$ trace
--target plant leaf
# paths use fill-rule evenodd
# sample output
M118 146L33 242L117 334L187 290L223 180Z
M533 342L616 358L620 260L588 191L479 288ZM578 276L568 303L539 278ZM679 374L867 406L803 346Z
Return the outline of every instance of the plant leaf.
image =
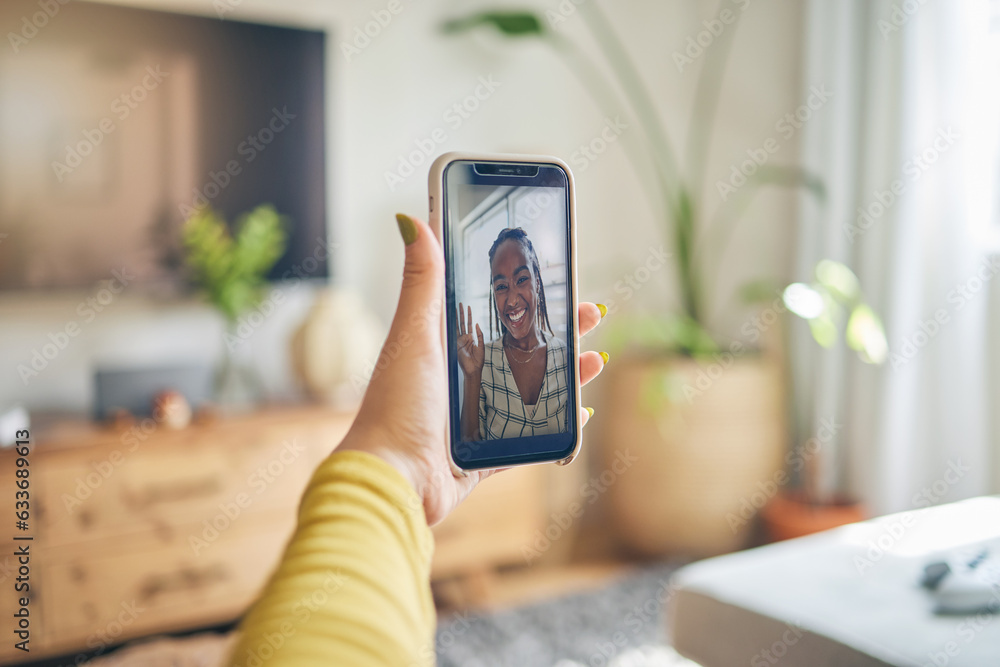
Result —
M850 348L856 351L863 362L871 364L880 365L886 360L888 348L883 326L880 319L869 305L864 302L854 307L849 318L845 335L846 342Z
M546 32L543 24L535 14L528 12L483 12L456 19L449 20L442 25L442 30L447 33L457 33L467 31L482 25L492 26L504 35L513 37L534 36L541 36Z
M838 339L837 327L832 316L829 313L825 312L817 317L808 320L812 335L818 344L827 349L832 348L836 343Z
M830 259L824 259L819 262L814 270L818 282L826 288L840 302L849 306L857 303L861 298L861 292L859 280L852 270L844 264Z
M235 321L239 316L259 303L266 275L285 251L287 240L283 219L271 205L262 205L241 217L236 226L236 238L231 234L224 220L209 207L201 208L185 221L182 231L182 241L186 251L186 259L193 272L195 281L201 286L209 300L231 321Z
M811 320L821 316L826 312L826 300L823 294L812 286L804 283L792 283L786 287L782 294L783 302L790 312L804 319Z

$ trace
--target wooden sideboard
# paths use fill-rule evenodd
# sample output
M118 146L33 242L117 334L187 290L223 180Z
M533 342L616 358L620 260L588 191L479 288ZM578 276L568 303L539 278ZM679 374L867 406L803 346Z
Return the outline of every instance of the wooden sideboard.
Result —
M354 415L314 407L268 410L173 430L151 421L121 430L93 425L65 424L32 435L31 472L31 653L15 650L10 640L0 643L0 663L104 649L131 638L221 624L237 619L247 608L275 565L291 533L301 493L317 464L337 446L348 430ZM487 480L473 496L435 530L436 546L433 575L437 579L524 561L523 545L530 545L581 472L547 465L516 469ZM0 612L5 636L17 602L11 585L17 569L10 529L0 535ZM14 451L0 449L0 506L3 516L13 517Z

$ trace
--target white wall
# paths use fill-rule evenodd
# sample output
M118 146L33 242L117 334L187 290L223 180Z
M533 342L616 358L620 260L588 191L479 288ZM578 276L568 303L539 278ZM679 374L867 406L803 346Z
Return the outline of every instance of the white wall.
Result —
M455 149L555 154L571 160L576 149L599 136L606 120L552 50L528 40L514 44L489 35L446 37L437 30L442 20L487 4L465 0L400 0L403 10L349 63L340 46L389 2L216 0L236 6L227 19L262 20L328 29L330 222L332 238L339 245L333 263L336 283L359 291L377 315L387 321L395 306L403 252L393 216L394 212L426 213L426 163L392 191L384 176L439 127L448 138L434 148L434 154ZM44 373L24 387L15 370L69 315L84 293L56 299L17 295L0 298L0 404L21 399L31 407L83 410L89 406L90 360L98 357L136 363L189 358L214 359L221 348L219 325L206 306L124 299L92 323ZM726 30L737 30L709 157L704 200L708 211L719 201L714 182L728 177L730 166L776 133L774 123L804 101L799 72L802 26L800 0L740 1L730 5L739 20ZM584 169L577 169L581 296L598 302L616 299L614 284L646 261L652 248L668 243L618 142ZM680 74L672 58L717 10L716 0L616 0L602 4L651 88L675 145L686 136L694 88L703 58ZM736 334L748 312L728 300L732 290L750 279L787 276L791 262L794 197L789 194L763 194L751 207L728 246L708 257L724 266L712 280L714 325L723 334ZM287 336L308 307L308 289L304 289L254 336L254 351L275 394L295 393L286 361ZM672 264L657 272L625 308L664 311L674 303ZM444 118L450 106L473 94L481 79L491 78L501 84L459 128ZM215 15L211 0L127 0L126 4ZM566 37L580 40L592 57L598 56L578 13L555 28ZM774 161L791 161L799 152L796 137L782 143ZM574 7L566 1L508 4L555 11ZM623 139L642 140L638 127L626 115Z

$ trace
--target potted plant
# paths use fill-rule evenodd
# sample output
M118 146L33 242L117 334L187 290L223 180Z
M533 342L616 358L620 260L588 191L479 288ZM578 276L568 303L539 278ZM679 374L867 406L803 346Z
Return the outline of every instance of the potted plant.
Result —
M709 332L704 279L719 267L708 266L703 250L725 242L751 200L766 185L803 187L822 200L824 192L820 182L796 166L761 165L708 219L701 197L706 175L705 160L724 71L735 27L725 30L704 53L695 91L683 162L679 160L656 107L624 45L612 29L596 0L575 6L599 48L612 79L594 64L587 51L547 27L540 16L529 12L483 11L445 22L444 31L453 34L481 28L492 29L511 39L537 39L549 45L565 62L604 113L614 116L617 108L628 108L645 141L622 144L654 211L664 221L663 230L675 260L679 308L652 317L618 316L621 323L610 336L613 350L620 350L602 382L604 418L595 425L605 464L610 464L619 449L629 448L642 462L630 470L628 479L607 489L615 528L627 548L643 554L683 553L705 555L738 549L750 539L749 525L734 530L723 517L756 489L756 483L780 470L787 439L784 383L780 364L773 353L736 342L722 342Z
M195 281L225 320L224 357L216 376L216 401L224 408L232 411L250 408L262 396L262 386L247 357L248 347L245 343L254 328L252 321L243 321L245 315L261 304L268 273L285 251L287 240L284 220L271 205L261 205L238 219L232 234L224 219L209 207L201 207L186 220L182 229L182 240L188 265Z
M864 506L843 492L844 451L838 446L838 425L828 421L797 429L800 435L784 459L787 467L771 480L762 500L755 499L727 518L735 525L747 520L746 513L763 507L762 516L767 537L773 541L798 537L865 519ZM786 311L806 322L812 337L825 351L840 344L842 330L844 343L865 364L881 365L886 361L888 346L881 320L865 299L857 276L844 264L825 258L816 265L812 283L792 283L783 290L781 300ZM832 480L830 484L820 483L825 479Z

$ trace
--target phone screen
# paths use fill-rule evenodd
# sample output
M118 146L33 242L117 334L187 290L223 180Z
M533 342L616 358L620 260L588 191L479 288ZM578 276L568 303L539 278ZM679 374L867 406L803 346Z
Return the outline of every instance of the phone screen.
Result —
M444 169L443 236L446 259L447 334L452 458L465 470L558 460L567 457L575 448L578 427L573 299L573 277L569 179L562 166L544 163L453 161Z

